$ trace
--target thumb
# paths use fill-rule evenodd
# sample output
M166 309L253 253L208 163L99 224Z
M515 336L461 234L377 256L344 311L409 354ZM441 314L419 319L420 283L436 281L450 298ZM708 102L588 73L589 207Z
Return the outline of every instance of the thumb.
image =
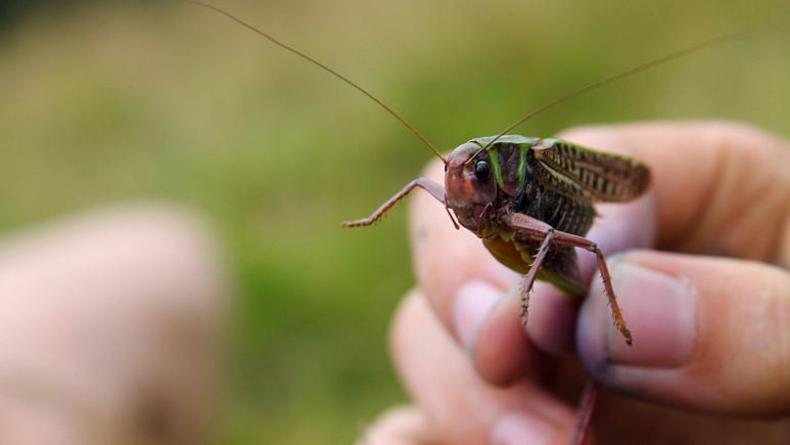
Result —
M632 347L626 345L609 320L609 313L601 286L596 283L582 309L578 333L579 353L584 364L598 379L608 386L649 399L710 412L749 415L773 415L790 413L790 274L785 270L762 263L741 260L639 251L614 259L611 265L614 284L624 315L633 333L634 343Z

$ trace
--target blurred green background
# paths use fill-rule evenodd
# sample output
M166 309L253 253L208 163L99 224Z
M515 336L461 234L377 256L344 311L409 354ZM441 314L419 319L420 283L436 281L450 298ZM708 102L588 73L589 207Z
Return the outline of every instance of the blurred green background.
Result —
M338 222L367 213L418 173L431 155L412 136L360 94L218 15L196 7L167 1L139 2L7 2L0 9L0 230L8 231L91 206L126 200L169 200L199 208L214 223L226 245L239 290L227 395L215 442L243 444L347 444L385 407L406 400L389 365L385 346L389 316L412 281L402 209L372 230L342 231ZM530 121L519 132L543 137L573 125L649 119L723 118L744 120L790 136L790 65L788 33L762 31L788 29L787 1L767 2L491 1L271 1L211 0L352 77L400 111L440 147L447 150L472 137L495 133L536 105L587 82L723 32L761 29L750 39L706 51L588 94Z

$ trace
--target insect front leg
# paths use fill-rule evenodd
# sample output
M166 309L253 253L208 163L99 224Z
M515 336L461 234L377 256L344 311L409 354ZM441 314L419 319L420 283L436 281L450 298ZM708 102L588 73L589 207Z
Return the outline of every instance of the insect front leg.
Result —
M544 222L520 213L513 213L506 218L506 224L511 228L521 234L537 240L545 239L550 231L553 231L553 236L550 241L556 245L578 247L593 252L596 256L599 269L610 306L615 326L620 331L628 345L632 345L632 337L630 331L627 327L616 299L610 276L603 253L596 243L584 237L565 232L555 230L549 225Z
M371 225L380 219L393 207L413 190L417 187L422 188L437 200L446 206L445 190L442 186L424 177L420 177L411 181L398 192L373 212L369 217L351 221L347 221L343 223L343 227L361 227Z

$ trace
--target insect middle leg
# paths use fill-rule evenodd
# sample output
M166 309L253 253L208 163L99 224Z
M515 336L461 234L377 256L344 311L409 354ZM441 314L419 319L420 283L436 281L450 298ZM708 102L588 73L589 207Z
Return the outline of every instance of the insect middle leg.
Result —
M342 227L357 227L370 226L380 219L401 200L409 194L413 190L418 187L423 189L436 199L446 206L445 190L441 185L424 177L420 177L410 182L378 208L367 218L344 222Z
M549 250L552 241L554 237L555 230L549 227L546 232L545 236L533 261L527 273L524 277L520 294L521 298L521 317L523 326L526 328L527 324L529 299L535 280Z
M559 246L569 246L582 248L594 253L597 259L597 264L601 274L605 292L608 298L615 326L620 331L628 345L632 345L632 337L630 331L627 327L616 299L610 276L603 253L596 243L584 237L556 230L544 222L520 213L513 213L506 218L506 224L512 229L522 235L537 240L543 240L543 244L555 244ZM537 256L528 274L532 273L537 274L534 266L538 261ZM544 250L544 245L541 245L541 250Z

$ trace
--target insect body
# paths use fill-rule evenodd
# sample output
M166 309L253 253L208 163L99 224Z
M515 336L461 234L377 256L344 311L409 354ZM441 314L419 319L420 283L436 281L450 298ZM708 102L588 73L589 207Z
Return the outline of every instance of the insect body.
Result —
M556 230L582 236L589 230L595 216L593 201L625 201L636 197L646 190L649 180L649 171L646 166L629 158L597 152L555 139L540 139L514 135L501 137L493 146L471 158L469 153L487 145L491 138L477 138L458 148L450 155L446 185L448 205L452 208L462 225L478 234L490 252L501 262L512 269L526 274L540 245L529 239L523 239L505 223L509 213L521 213L547 223ZM585 289L580 280L575 251L568 247L559 247L548 252L538 277L574 295L581 295ZM467 206L468 201L482 202L476 206ZM455 163L461 163L462 169L452 169Z
M416 187L421 187L454 212L461 225L476 234L496 259L508 267L525 275L522 293L522 321L526 323L529 293L536 278L549 282L567 293L582 297L584 293L574 247L586 248L598 256L599 266L610 301L615 323L629 344L633 341L619 310L601 251L593 242L583 238L591 226L596 214L592 203L596 201L622 202L639 197L649 186L650 174L647 166L631 158L596 151L557 139L542 139L517 135L501 135L474 139L454 149L445 162L445 187L421 177L409 184L368 218L344 223L349 227L367 226L375 222L399 200Z

